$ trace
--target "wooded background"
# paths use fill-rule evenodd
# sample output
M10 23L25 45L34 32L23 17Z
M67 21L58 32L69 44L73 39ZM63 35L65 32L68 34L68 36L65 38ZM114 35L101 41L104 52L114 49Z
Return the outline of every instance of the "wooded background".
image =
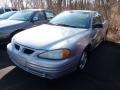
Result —
M13 8L16 8L20 10L22 9L31 8L45 8L50 9L56 12L56 13L60 13L61 11L73 9L78 9L95 10L99 11L103 15L105 19L109 20L108 39L116 41L119 41L120 39L120 0L9 0ZM3 1L5 2L9 1L7 0Z

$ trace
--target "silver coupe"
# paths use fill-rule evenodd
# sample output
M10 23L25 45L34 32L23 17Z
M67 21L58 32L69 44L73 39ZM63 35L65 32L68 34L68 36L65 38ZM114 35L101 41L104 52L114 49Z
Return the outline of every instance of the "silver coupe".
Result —
M97 12L98 11L82 10L68 10L70 11L65 11L61 13L55 17L51 20L50 20L48 24L41 25L21 32L15 35L12 39L11 43L7 44L7 48L9 56L14 63L19 67L26 71L36 75L50 79L54 79L74 71L77 69L83 69L86 63L88 54L88 51L91 50L100 44L101 41L104 40L106 33L108 25L107 26L107 21L103 19L102 15Z

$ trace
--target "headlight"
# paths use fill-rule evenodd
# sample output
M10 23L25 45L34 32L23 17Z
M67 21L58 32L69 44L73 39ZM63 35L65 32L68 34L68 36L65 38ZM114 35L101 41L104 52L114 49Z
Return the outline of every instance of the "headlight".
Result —
M39 58L52 59L64 59L70 57L70 50L68 49L59 49L57 50L53 50L42 53L39 55L38 56Z

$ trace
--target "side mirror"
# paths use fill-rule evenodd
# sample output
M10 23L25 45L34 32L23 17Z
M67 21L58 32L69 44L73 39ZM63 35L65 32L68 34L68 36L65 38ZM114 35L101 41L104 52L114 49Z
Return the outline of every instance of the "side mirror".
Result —
M94 28L103 28L103 24L95 24L91 26Z
M34 17L32 21L34 22L39 21L39 18L38 17Z

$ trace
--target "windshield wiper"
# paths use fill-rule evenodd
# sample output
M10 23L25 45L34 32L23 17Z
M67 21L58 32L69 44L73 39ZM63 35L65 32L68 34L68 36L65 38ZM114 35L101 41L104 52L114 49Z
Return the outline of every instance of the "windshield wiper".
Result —
M60 26L71 27L76 28L80 28L80 27L68 25L66 24L56 24L48 22L50 23L47 24L51 25Z
M75 28L79 28L80 27L74 26L73 26L65 24L55 24L53 25L60 26L71 27Z

